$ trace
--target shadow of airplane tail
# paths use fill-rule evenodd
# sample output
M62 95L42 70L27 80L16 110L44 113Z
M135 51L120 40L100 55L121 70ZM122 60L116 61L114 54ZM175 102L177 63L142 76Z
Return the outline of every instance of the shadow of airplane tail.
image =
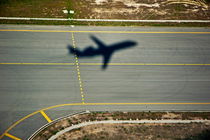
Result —
M78 57L82 56L82 53L78 50L74 48L75 47L68 45L70 46L67 46L69 53L70 54L76 55Z
M75 50L72 46L68 45L67 47L69 54L75 54L76 51Z

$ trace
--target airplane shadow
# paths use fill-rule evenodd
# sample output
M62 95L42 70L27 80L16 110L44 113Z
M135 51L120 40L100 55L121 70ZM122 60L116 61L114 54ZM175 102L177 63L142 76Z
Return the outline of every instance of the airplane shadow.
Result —
M73 47L73 46L68 45L67 48L69 52L69 54L71 54L75 55L80 58L91 57L93 57L101 55L103 58L103 62L102 69L105 70L107 68L108 64L109 63L112 56L115 52L124 49L133 47L138 44L137 43L129 40L114 44L110 45L106 45L100 40L94 36L90 36L91 39L97 44L98 48L94 48L93 46L89 46L83 50L78 49Z

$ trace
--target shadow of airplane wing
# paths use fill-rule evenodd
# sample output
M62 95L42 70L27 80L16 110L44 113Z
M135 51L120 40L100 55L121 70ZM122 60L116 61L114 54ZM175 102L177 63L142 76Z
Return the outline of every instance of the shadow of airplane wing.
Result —
M97 38L95 36L91 36L91 39L97 44L99 48L104 48L105 46L104 42L103 44L102 42L103 41L101 41Z

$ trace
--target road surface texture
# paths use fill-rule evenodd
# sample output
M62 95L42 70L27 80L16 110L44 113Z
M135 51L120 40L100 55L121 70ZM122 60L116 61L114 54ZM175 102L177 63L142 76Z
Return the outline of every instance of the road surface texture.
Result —
M0 128L1 138L5 140L14 137L22 139L26 139L37 129L48 122L67 114L85 110L96 111L150 111L164 110L168 111L172 110L179 111L210 111L210 28L186 28L122 27L81 27L59 26L28 26L0 25ZM132 41L138 44L131 48L124 49L114 52L106 70L100 68L103 61L102 56L84 58L80 58L68 53L67 45L71 45L82 50L90 46L98 47L90 37L94 36L107 45L118 43L125 41ZM41 109L55 105L61 105L28 116L27 115Z

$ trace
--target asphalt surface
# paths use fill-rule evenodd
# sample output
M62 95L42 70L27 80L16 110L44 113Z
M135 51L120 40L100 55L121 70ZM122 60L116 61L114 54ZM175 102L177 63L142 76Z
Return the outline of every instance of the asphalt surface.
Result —
M0 111L0 132L1 134L16 121L29 114L40 109L60 104L75 103L102 103L101 105L82 105L66 106L45 111L52 120L67 114L84 110L111 111L147 111L151 110L200 111L210 111L210 104L175 104L178 103L210 103L210 65L201 65L204 64L210 64L210 34L202 33L197 34L188 32L210 32L210 28L156 28L144 27L140 28L130 27L79 27L57 26L12 26L0 25ZM79 58L79 74L80 80L78 80L78 68L73 64L76 62L74 56L68 53L67 46L72 44L72 32L64 32L67 31L92 31L90 32L73 32L75 44L77 48L84 49L88 46L93 46L97 47L90 37L92 35L96 37L106 44L109 45L129 40L138 43L135 47L117 51L113 55L107 69L102 71L101 67L102 57ZM37 114L25 120L10 130L9 133L20 138L25 139L33 132L42 125L48 123L41 114ZM103 103L146 103L148 104L135 105L121 104L123 105L108 105ZM38 32L30 31L16 31L19 30L43 30ZM127 31L123 33L117 33L114 31ZM113 31L108 33L96 31ZM156 65L140 65L142 64L158 64ZM183 65L185 64L200 64L198 65ZM64 65L60 63L69 63L69 65ZM164 103L162 104L149 104L150 103ZM2 139L8 139L5 135ZM81 86L84 93L81 93ZM12 31L2 31L8 29ZM46 63L52 63L48 66ZM173 104L164 104L166 103L175 103ZM85 63L92 63L90 65Z

